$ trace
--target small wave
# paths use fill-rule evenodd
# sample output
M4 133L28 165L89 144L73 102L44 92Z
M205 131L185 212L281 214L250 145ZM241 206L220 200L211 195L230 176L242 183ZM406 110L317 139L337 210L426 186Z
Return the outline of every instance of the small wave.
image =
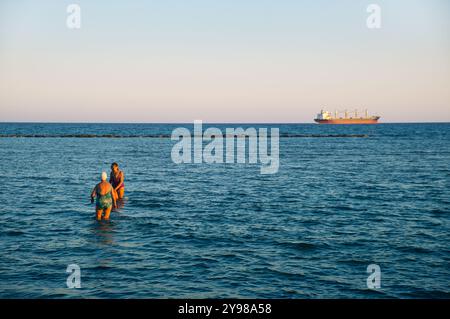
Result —
M442 209L433 209L429 212L433 215L437 215L438 216L443 215L448 213L449 212Z
M45 176L29 176L31 177L27 177L27 179L34 180L51 180L51 177Z
M423 254L431 253L434 252L430 249L424 247L410 246L401 246L403 247L398 247L398 249L404 252Z
M365 266L367 265L367 261L363 260L351 259L340 259L342 260L338 260L338 262L352 266Z
M331 206L328 208L334 211L359 211L362 209L346 205L337 205L335 206Z
M303 277L306 276L302 273L298 272L291 272L279 269L272 267L268 267L267 269L273 273L286 277L293 278Z
M310 243L302 242L281 242L280 245L290 248L293 248L297 250L303 251L307 251L314 250L318 248L319 248L318 245Z
M144 208L160 208L164 206L162 204L152 200L139 200L135 199L135 200L129 202L129 205L133 207Z
M20 236L25 234L25 233L21 231L12 230L10 231L6 231L4 234L7 236Z
M114 268L114 267L109 266L105 265L96 265L98 266L90 267L86 267L87 270L92 270L96 271L97 270L106 270Z
M138 226L149 227L155 227L160 226L160 224L154 221L154 219L142 217L138 217L135 222Z
M31 204L36 205L43 205L48 204L48 201L40 200L35 200L31 202Z

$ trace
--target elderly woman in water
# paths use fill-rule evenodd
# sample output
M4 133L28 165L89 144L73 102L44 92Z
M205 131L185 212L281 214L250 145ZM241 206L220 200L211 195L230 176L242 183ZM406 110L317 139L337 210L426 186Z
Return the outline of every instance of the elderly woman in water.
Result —
M91 194L91 202L94 202L94 199L96 199L96 210L97 220L101 220L104 213L103 219L108 220L111 212L112 208L116 206L117 193L111 184L107 180L107 173L102 171L101 178L101 182L96 185L93 190Z

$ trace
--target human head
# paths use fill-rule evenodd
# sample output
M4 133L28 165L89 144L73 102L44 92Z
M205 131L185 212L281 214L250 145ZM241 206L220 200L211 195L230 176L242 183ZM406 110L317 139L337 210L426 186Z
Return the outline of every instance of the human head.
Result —
M117 171L119 167L119 165L115 162L111 164L111 170L113 171Z
M108 180L107 179L107 173L106 172L102 172L101 176L101 180L104 181Z

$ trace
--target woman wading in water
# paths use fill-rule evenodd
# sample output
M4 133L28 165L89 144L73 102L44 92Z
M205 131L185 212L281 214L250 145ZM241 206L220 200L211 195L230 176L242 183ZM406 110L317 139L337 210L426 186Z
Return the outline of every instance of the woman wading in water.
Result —
M110 179L109 181L117 193L118 195L118 199L121 200L124 198L124 189L125 191L124 184L124 173L119 169L119 165L115 162L111 164L111 170Z
M117 193L111 184L107 182L107 173L103 172L101 175L101 182L96 185L93 190L91 194L91 202L94 202L94 198L96 201L96 212L97 220L101 220L104 213L103 219L108 221L112 208L116 206Z

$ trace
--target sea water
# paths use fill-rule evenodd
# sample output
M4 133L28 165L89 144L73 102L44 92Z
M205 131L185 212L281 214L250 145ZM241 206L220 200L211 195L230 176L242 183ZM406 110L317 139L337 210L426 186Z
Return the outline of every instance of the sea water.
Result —
M175 164L170 157L174 142L165 137L178 127L192 128L192 124L30 124L0 123L0 298L227 298L450 298L450 124L412 124L344 125L284 124L212 125L223 130L228 127L280 128L279 167L277 174L261 175L257 164ZM109 172L111 162L118 162L125 174L126 200L122 209L112 213L110 222L97 222L89 197L103 170ZM367 283L367 266L377 264L381 272L381 288L369 289ZM67 266L79 265L81 289L67 287ZM296 134L303 137L283 137L283 134Z

